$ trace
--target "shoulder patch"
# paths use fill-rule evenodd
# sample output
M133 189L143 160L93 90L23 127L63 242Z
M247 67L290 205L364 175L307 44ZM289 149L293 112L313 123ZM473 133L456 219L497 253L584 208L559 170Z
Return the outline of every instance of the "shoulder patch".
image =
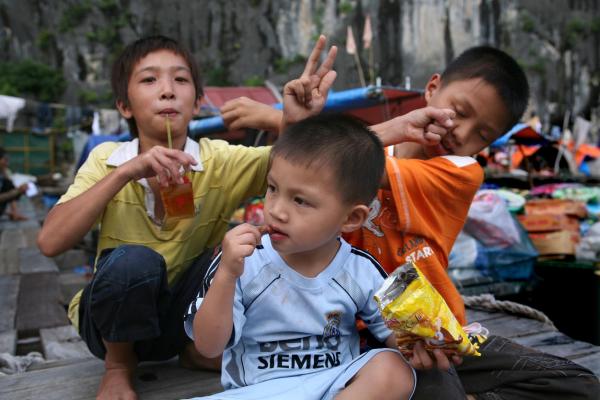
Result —
M441 158L443 158L451 162L456 166L460 168L473 164L477 162L473 157L467 156L445 155L447 156L441 156Z

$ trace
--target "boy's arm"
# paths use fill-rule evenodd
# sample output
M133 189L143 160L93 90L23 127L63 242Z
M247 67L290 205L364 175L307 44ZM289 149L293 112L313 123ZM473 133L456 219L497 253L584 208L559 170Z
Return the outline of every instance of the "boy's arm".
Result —
M112 172L97 182L87 190L76 197L56 206L48 213L37 239L38 245L43 254L47 256L55 256L74 246L90 230L109 202L129 181L156 176L163 187L175 181L182 183L180 169L181 165L186 169L197 162L191 156L180 151L156 146L118 167Z
M229 231L223 239L223 250L220 263L211 285L194 318L193 325L193 332L195 348L202 355L209 358L213 358L221 355L230 339L233 331L233 306L237 280L242 274L244 270L244 258L252 254L255 248L260 242L260 233L258 228L249 224L242 224Z
M282 111L274 108L268 105L251 99L244 96L227 101L220 110L224 123L229 130L236 130L246 128L250 128L278 133L281 125Z

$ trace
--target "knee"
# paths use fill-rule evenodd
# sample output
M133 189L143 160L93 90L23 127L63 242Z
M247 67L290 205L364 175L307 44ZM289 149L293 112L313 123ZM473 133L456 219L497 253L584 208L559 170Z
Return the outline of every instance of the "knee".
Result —
M153 283L160 284L160 280L166 278L166 267L164 259L161 255L148 247L137 245L122 245L101 256L98 261L96 273L94 277L94 286L101 286L105 283L110 284L113 289L118 289L127 290L128 288L143 284Z
M408 398L411 394L415 385L415 380L412 368L408 364L399 354L385 351L378 354L373 357L373 370L378 372L372 376L373 380L372 383L374 388L379 388L385 398Z

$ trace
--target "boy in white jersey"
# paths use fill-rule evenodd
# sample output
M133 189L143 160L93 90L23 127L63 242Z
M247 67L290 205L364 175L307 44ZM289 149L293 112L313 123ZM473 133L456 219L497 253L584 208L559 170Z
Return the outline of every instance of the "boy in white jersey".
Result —
M380 265L366 252L353 248L340 237L341 233L359 228L367 217L369 204L377 191L384 167L384 156L380 141L363 125L347 117L321 116L302 121L288 128L287 133L276 142L271 154L264 216L268 234L261 237L259 228L246 224L234 228L224 237L222 254L214 263L219 265L207 295L191 304L186 322L186 331L193 336L196 349L206 357L215 357L223 353L222 384L227 391L208 397L212 399L262 398L315 399L406 399L411 397L415 386L415 372L397 351L393 333L385 326L373 297L386 276ZM355 316L360 316L367 324L372 333L389 347L359 355L359 338L355 322Z

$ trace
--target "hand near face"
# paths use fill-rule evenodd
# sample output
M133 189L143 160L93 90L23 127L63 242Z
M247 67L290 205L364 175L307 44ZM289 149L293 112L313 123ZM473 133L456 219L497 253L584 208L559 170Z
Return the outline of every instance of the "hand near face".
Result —
M335 79L337 74L332 68L337 52L337 46L331 47L324 62L319 66L319 59L320 55L325 48L326 38L322 34L317 41L309 57L304 70L300 78L290 81L285 85L283 93L284 119L284 124L291 124L312 116L319 114L322 110L326 101L328 92L332 85Z
M154 146L149 150L140 154L126 163L119 167L125 170L128 177L132 180L137 180L143 178L148 178L156 176L161 185L165 187L175 183L183 184L183 179L181 173L183 166L183 170L188 170L190 166L197 164L194 158L180 150L170 149L160 146Z
M271 131L278 131L281 120L281 111L274 109L273 107L242 96L238 98L227 101L220 109L223 120L228 129L233 130L248 128Z
M427 147L438 146L443 138L453 127L453 118L455 118L455 112L450 109L442 109L434 107L427 107L414 110L393 120L397 123L396 133L388 137L384 145L390 145L405 142L415 142Z
M258 227L248 224L241 224L230 230L225 236L222 243L222 254L219 268L228 273L235 279L242 275L244 268L244 258L250 256L259 243L260 245L261 233Z

